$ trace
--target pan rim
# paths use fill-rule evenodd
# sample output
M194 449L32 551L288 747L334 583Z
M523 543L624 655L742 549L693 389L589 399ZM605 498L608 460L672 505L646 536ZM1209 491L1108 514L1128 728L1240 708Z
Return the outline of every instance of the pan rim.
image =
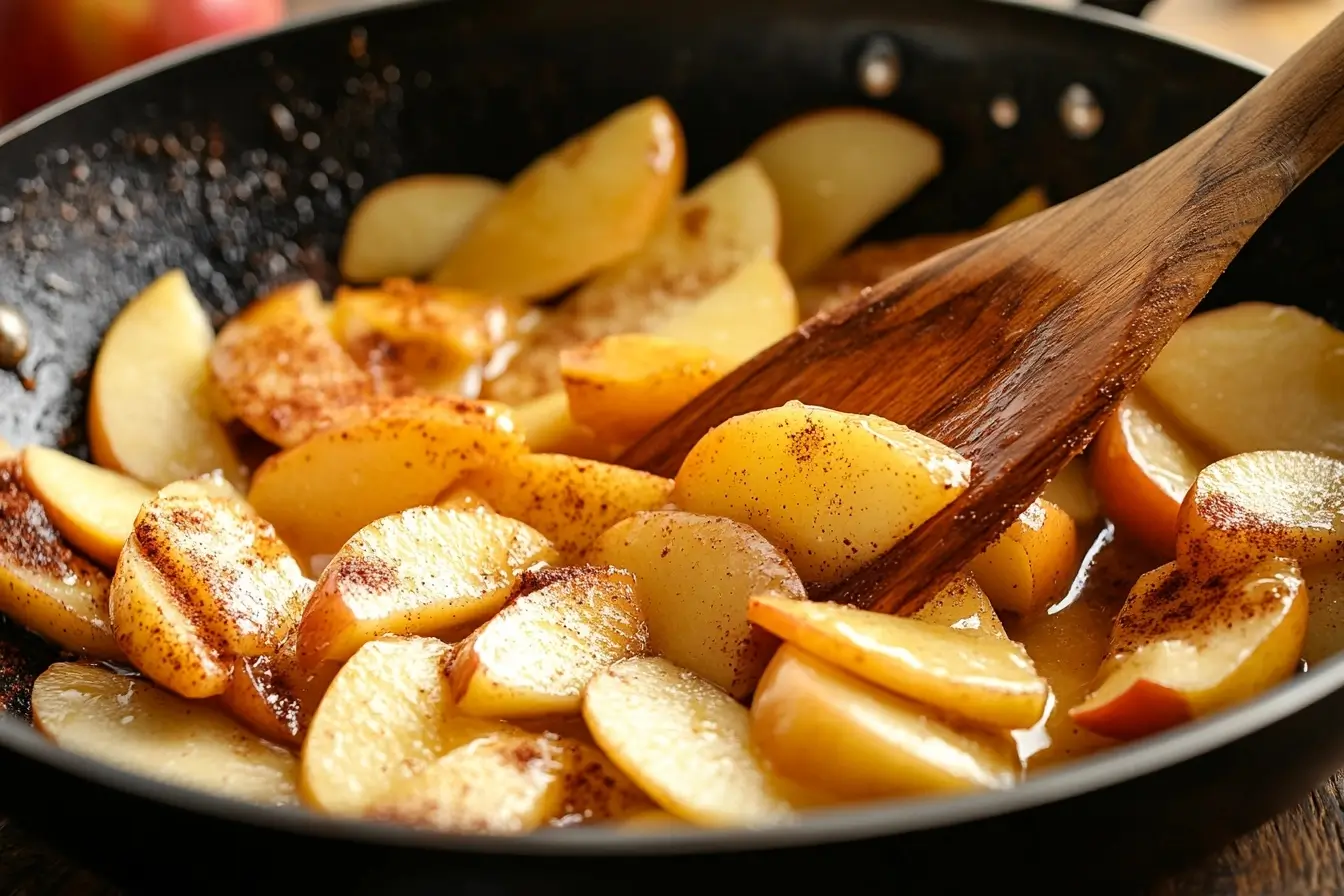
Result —
M330 817L302 808L257 805L144 777L58 746L20 719L0 716L0 748L71 776L123 794L214 819L311 838L463 854L565 859L731 853L835 844L953 826L1012 813L1101 790L1183 763L1275 724L1344 687L1344 656L1336 656L1318 667L1226 712L1059 767L1005 791L895 800L809 811L796 824L758 829L675 829L643 832L594 826L510 836L436 833L378 821ZM0 147L76 108L132 83L188 62L317 24L427 5L446 0L391 0L375 8L363 7L298 16L266 31L199 42L119 71L31 112L0 129ZM1082 5L1068 9L1045 7L1022 0L975 0L986 5L1017 8L1025 14L1081 20L1152 39L1217 59L1263 77L1270 68L1243 57L1177 36L1123 14Z

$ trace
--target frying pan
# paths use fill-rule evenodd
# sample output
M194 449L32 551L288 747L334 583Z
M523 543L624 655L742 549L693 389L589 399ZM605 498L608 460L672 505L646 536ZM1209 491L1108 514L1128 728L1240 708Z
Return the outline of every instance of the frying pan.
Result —
M165 269L182 267L219 322L268 285L308 275L331 287L344 221L360 195L390 178L425 171L462 171L507 178L539 153L623 105L653 93L666 97L686 125L690 184L734 158L771 125L809 109L849 103L889 109L927 125L945 140L946 171L871 234L874 238L972 227L1028 185L1043 184L1055 201L1080 193L1158 152L1214 116L1264 74L1251 64L1162 38L1118 12L1083 7L1067 13L985 0L569 0L415 2L305 21L258 38L181 52L114 77L0 131L0 300L18 308L31 329L31 348L16 374L0 373L0 433L14 441L55 444L83 456L85 385L101 334L124 302ZM923 891L1026 884L1040 891L1116 890L1219 844L1294 803L1344 762L1344 660L1332 661L1233 711L1041 776L1008 793L914 800L824 812L779 830L618 833L593 827L516 839L448 836L247 806L154 783L57 750L23 720L31 677L53 658L50 650L11 626L0 630L6 715L0 721L4 776L0 807L28 828L117 880L147 891L281 890L506 893L628 890L654 883L717 890L832 874L841 886L901 886ZM1255 299L1291 303L1344 325L1337 210L1344 207L1344 156L1337 156L1291 198L1237 258L1205 305Z

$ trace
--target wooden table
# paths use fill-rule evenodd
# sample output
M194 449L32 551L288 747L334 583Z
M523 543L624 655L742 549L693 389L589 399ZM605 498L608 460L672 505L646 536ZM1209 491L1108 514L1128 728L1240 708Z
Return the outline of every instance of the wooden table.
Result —
M1227 846L1220 852L1155 885L1150 896L1250 896L1254 894L1344 894L1344 777L1342 773L1292 810ZM1229 50L1270 65L1277 64L1333 17L1344 12L1344 0L1157 0L1145 17L1161 27ZM0 818L0 893L12 896L113 896L117 891ZM295 14L358 5L369 0L289 0ZM1073 6L1073 0L1040 0L1054 5Z

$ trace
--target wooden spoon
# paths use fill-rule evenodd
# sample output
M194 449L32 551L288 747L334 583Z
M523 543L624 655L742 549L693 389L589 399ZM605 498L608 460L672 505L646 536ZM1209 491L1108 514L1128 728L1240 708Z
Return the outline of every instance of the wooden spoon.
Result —
M827 596L882 611L911 612L1003 531L1088 441L1253 233L1294 189L1344 142L1344 25L1342 15L1236 103L1195 133L1135 169L1081 196L938 255L869 289L846 307L819 315L720 381L626 452L621 463L672 477L690 448L707 430L733 416L794 400L850 412L879 414L954 446L975 463L971 486L953 504Z

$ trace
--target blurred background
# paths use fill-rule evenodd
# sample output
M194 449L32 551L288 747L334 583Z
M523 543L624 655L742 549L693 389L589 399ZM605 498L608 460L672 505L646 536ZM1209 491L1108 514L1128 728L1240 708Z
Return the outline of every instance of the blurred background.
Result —
M0 69L0 123L11 120L83 84L148 57L203 38L269 27L290 16L388 2L384 0L0 0L0 57L6 61ZM1344 0L1154 0L1143 18L1177 35L1202 41L1269 65L1279 63L1334 16L1344 11ZM1052 6L1073 6L1077 0L1035 0Z

